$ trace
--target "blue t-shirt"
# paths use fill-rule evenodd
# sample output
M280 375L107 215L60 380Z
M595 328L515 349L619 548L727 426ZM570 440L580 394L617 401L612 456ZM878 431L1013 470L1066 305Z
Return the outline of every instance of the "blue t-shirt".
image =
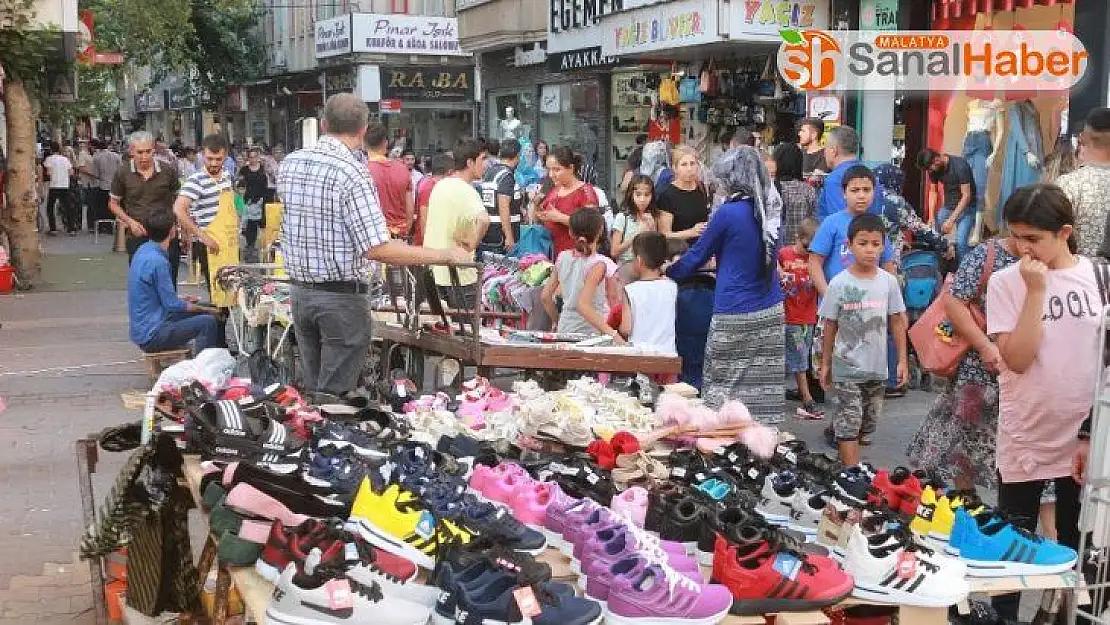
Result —
M817 220L822 221L834 214L847 208L843 185L843 178L848 169L856 165L862 165L861 161L853 160L842 163L831 171L825 179L818 195L817 208ZM875 195L872 203L867 211L880 217L883 213L883 186L876 181Z
M848 246L848 228L855 216L845 209L826 218L821 224L810 246L810 252L821 255L825 257L823 266L826 282L831 282L833 278L846 269L855 260ZM884 248L879 261L880 267L893 259L893 251L886 236L884 235Z
M693 275L713 256L718 260L713 314L741 314L761 311L781 303L784 298L775 268L765 268L765 258L761 249L762 231L756 219L751 200L743 199L723 204L711 215L705 232L698 240L666 273L674 280L680 281Z

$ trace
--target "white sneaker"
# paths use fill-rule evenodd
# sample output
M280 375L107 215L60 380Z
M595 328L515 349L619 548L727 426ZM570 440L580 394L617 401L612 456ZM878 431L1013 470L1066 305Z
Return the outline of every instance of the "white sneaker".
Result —
M796 483L792 475L785 473L771 473L765 477L763 489L760 494L761 500L756 509L765 519L769 523L776 525L786 525L790 522L792 510L791 505L797 489Z
M788 527L805 535L807 542L814 542L826 508L833 500L824 493L814 494L803 488L798 488L791 502L791 517Z
M970 591L969 583L954 569L938 565L913 553L904 560L905 549L899 546L889 547L871 545L858 526L852 528L844 560L845 570L855 578L854 596L861 599L882 603L937 608L954 605L966 599Z
M266 625L331 625L339 623L365 623L372 622L376 625L424 625L430 616L431 607L392 595L377 583L364 584L349 578L340 578L338 588L333 591L331 587L338 581L312 575L297 575L297 564L291 563L282 573L275 586L273 597L266 611ZM342 599L342 606L333 607L333 601Z
M925 538L907 532L903 533L881 533L868 537L868 543L873 548L890 549L905 545L905 540L912 540L917 558L922 559L952 571L959 577L966 577L968 572L967 564L958 558L948 555L936 550Z

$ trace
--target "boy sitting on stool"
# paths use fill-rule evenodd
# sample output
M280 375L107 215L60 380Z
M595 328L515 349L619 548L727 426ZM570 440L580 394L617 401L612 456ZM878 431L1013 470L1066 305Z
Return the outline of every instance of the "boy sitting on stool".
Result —
M128 276L128 303L130 327L130 338L143 352L150 353L185 348L191 340L197 353L207 348L223 346L222 327L217 317L217 309L197 305L182 300L175 291L167 250L177 235L177 227L173 215L167 212L154 214L143 224L150 238L136 252L130 266Z

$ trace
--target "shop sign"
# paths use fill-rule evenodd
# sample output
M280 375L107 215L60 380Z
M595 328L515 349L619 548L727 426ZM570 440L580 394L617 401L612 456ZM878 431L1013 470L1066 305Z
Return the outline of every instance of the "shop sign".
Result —
M148 90L136 95L135 98L135 109L137 113L154 112L164 110L165 106L164 96L162 92L154 92Z
M381 68L381 98L386 99L394 99L416 101L440 100L445 101L467 101L473 99L474 68L414 67L402 67Z
M860 9L860 29L879 31L897 30L899 14L899 0L861 0Z
M721 40L717 25L717 0L686 0L661 7L652 6L637 11L613 16L603 21L602 53L609 56L627 55L715 42Z
M402 102L398 99L382 99L379 103L379 112L384 114L395 113L400 113L402 110Z
M616 65L617 61L614 57L604 55L600 46L596 46L577 50L552 53L547 54L547 68L549 72L556 73L571 71L578 71L612 67Z
M353 53L426 55L445 56L469 56L459 45L459 32L456 18L393 14L356 13L352 15Z
M517 46L514 51L514 67L523 67L542 64L546 61L547 55L546 50L539 44L535 44L527 49L521 46Z
M325 83L328 94L343 92L353 92L356 86L356 82L353 73L348 70L332 70L330 69L325 72L326 79Z
M344 15L339 17L318 21L315 28L315 44L316 58L325 58L348 54L352 51L351 26L351 15Z
M826 29L829 23L829 0L745 0L731 2L730 25L730 38L736 39L766 38L770 40L779 40L779 31L783 29Z

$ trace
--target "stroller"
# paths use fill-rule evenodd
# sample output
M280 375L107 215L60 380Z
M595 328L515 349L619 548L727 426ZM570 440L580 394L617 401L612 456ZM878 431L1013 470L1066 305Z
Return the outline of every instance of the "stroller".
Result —
M941 256L933 251L916 249L906 253L902 258L901 265L903 284L903 294L910 327L920 318L940 293L944 281L941 269ZM933 386L931 377L921 369L911 344L910 363L910 387L928 390Z

